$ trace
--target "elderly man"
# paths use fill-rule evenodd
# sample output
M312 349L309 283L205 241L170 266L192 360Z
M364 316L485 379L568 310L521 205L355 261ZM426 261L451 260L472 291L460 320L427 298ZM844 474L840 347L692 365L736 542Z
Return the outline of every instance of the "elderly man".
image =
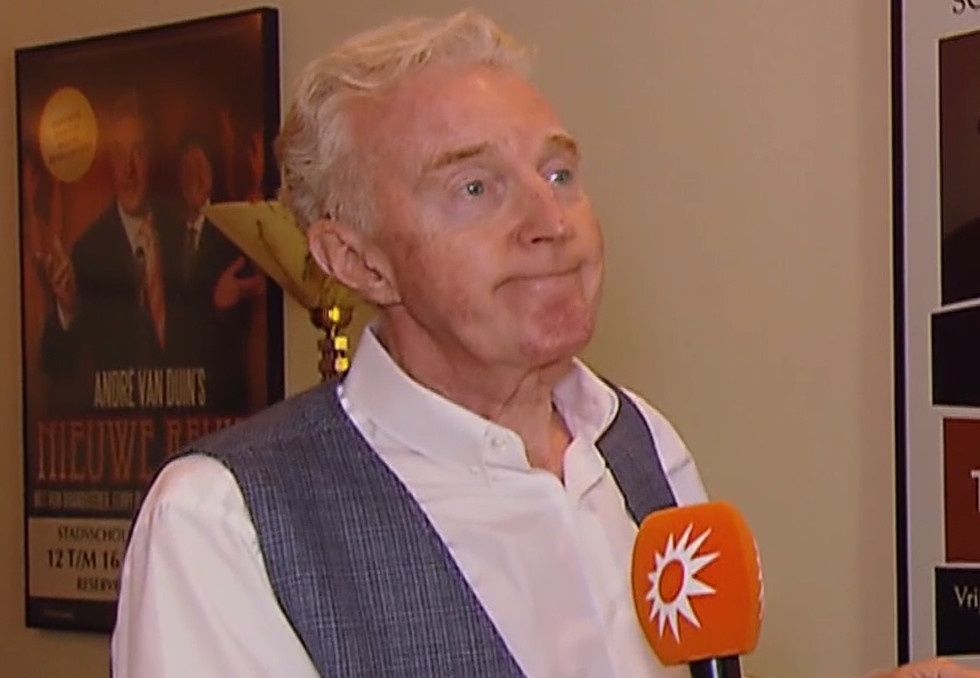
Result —
M322 268L378 307L377 322L364 334L347 379L311 390L200 443L160 473L137 519L124 567L113 653L117 676L474 677L644 678L685 674L687 669L662 667L643 640L630 599L629 560L637 522L658 507L704 501L705 493L691 457L667 421L640 398L602 381L575 357L593 334L603 269L600 226L581 182L579 146L525 75L525 52L485 17L466 12L446 20L401 22L352 39L307 68L279 139L286 199L307 233L311 250Z
M134 92L119 97L108 112L107 140L112 170L114 200L74 243L69 257L56 239L44 258L44 272L55 303L42 336L42 360L46 373L57 378L74 372L82 364L97 370L159 366L165 362L169 343L184 330L174 325L168 292L172 285L180 249L175 217L152 198L149 184L151 143L148 117L138 94ZM86 391L91 402L91 387Z

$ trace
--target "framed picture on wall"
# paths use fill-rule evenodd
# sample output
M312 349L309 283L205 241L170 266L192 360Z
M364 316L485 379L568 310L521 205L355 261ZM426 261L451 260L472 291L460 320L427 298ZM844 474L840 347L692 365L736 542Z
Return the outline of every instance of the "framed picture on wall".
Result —
M893 95L896 430L899 660L920 659L935 655L955 655L980 666L980 0L892 0Z
M15 52L20 203L26 587L26 622L29 627L107 632L114 626L120 564L131 522L149 482L161 463L195 438L221 428L283 397L283 324L281 291L201 213L211 203L265 199L274 195L279 177L270 151L279 123L278 13L273 9L257 9L174 24L21 49Z

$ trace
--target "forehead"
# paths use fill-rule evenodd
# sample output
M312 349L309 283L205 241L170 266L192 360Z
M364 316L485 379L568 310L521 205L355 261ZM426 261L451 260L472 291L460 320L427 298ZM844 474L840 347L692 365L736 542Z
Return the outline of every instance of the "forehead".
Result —
M125 114L111 120L109 126L109 134L112 139L117 142L123 142L142 141L146 139L148 131L145 121L140 116L129 114Z
M386 161L404 165L406 169L418 169L432 156L460 147L484 145L507 152L534 152L557 135L567 136L557 115L545 98L520 75L503 68L479 65L463 67L429 67L409 76L394 89L372 103L368 115L359 116L362 132L358 136L373 146L373 154Z
M183 165L199 167L207 165L207 156L201 147L196 145L192 145L185 148L180 157L180 161Z

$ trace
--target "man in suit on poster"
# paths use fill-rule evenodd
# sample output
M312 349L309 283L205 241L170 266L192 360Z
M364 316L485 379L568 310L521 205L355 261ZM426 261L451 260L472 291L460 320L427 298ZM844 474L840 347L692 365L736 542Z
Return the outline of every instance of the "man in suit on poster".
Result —
M43 259L43 270L54 301L43 331L41 353L44 371L54 379L71 375L83 366L92 370L125 369L166 365L168 346L180 331L173 322L169 291L174 284L180 255L179 233L175 218L151 198L149 187L151 144L148 118L138 95L131 92L118 99L110 109L106 129L115 200L79 237L68 255L59 240L53 239Z
M206 373L208 406L229 412L241 412L248 406L246 378L248 374L245 337L250 328L251 314L265 291L265 278L261 273L249 272L246 257L204 216L202 209L211 202L214 185L213 164L204 138L189 134L182 143L178 158L178 172L183 212L182 245L178 281L175 290L175 313L180 315L180 326L198 329L173 337L172 358L183 366L204 367Z

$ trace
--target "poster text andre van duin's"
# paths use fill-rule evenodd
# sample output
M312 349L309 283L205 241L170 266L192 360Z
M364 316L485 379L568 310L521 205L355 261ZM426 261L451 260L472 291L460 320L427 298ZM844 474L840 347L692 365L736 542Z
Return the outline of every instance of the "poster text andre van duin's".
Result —
M207 414L206 371L199 367L184 368L130 369L96 371L93 387L93 407L114 415L41 420L36 423L35 482L92 484L148 483L161 460L174 454L190 441L235 423L238 416ZM199 412L186 413L188 408L199 408ZM180 408L180 413L167 413Z

